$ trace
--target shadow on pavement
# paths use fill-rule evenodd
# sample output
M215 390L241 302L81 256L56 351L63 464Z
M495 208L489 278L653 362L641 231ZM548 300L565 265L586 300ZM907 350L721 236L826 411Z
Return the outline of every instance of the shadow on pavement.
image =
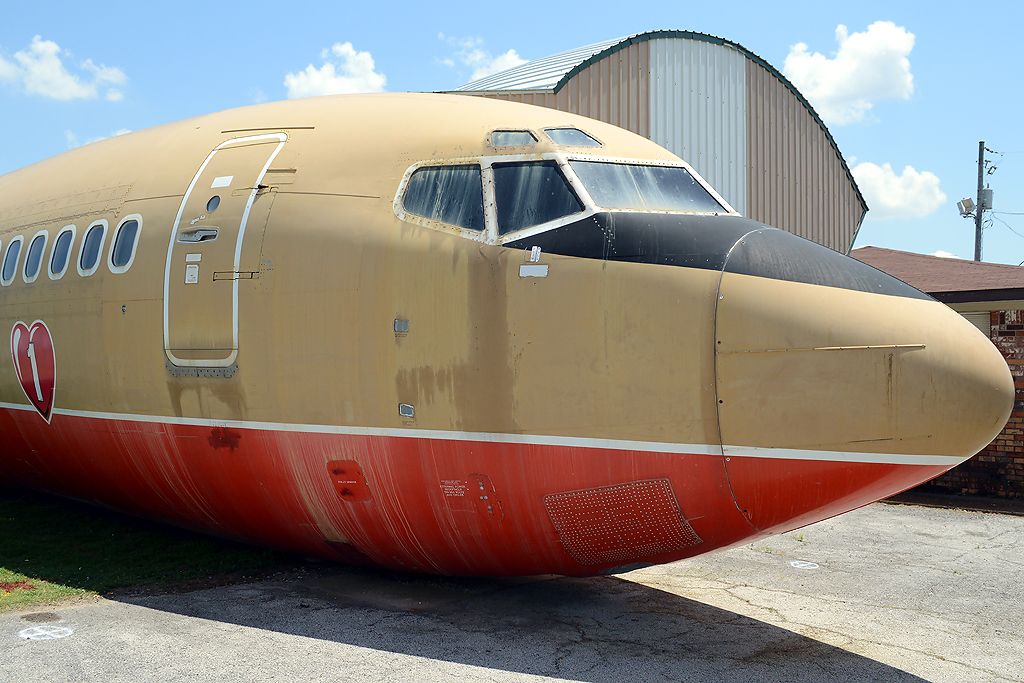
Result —
M180 590L241 580L301 566L304 560L278 552L207 536L55 496L30 491L0 487L0 569L68 587L101 593L128 588L171 588Z
M107 598L164 612L319 640L508 672L596 682L651 679L745 681L922 680L906 672L770 624L619 577L590 578L538 577L526 579L458 579L406 575L308 562L228 543L51 497L0 490L3 529L33 536L15 543L0 534L0 566L17 566L44 579L93 590L107 590ZM239 574L271 567L279 573L256 582ZM166 593L164 578L172 578L174 593ZM191 583L198 575L211 580ZM201 571L192 565L202 557Z
M740 681L763 680L812 681L888 680L919 681L917 677L879 662L766 623L618 577L580 579L557 577L510 580L454 579L402 575L332 566L315 567L291 578L199 591L186 595L128 598L127 602L184 615L377 650L518 673L597 682L651 679Z

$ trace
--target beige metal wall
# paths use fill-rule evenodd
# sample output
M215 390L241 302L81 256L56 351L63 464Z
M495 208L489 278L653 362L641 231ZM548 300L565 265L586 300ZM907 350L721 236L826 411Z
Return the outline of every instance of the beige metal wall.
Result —
M747 216L787 230L844 253L849 251L864 213L854 185L847 175L842 161L820 125L788 88L767 70L752 61L747 61L748 193Z

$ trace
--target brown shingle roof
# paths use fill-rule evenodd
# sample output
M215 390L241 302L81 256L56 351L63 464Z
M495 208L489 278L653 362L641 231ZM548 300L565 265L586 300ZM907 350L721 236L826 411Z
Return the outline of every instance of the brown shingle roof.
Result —
M872 246L852 250L851 256L891 275L929 294L952 292L1018 289L1024 288L1024 267L939 257Z

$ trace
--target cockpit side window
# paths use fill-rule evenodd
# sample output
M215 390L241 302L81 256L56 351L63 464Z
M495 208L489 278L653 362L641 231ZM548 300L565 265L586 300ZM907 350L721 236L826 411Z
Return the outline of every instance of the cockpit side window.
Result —
M544 131L552 141L557 145L584 147L602 147L601 143L590 135L577 128L568 127L566 128L548 128Z
M541 224L582 211L584 207L555 162L551 161L499 163L493 165L494 182L499 234L503 235L521 229Z
M479 165L423 166L412 173L403 200L404 209L410 214L476 231L482 231L484 227L483 193L481 171Z
M523 130L496 130L491 133L490 137L491 145L495 147L528 146L536 144L537 140L531 131Z

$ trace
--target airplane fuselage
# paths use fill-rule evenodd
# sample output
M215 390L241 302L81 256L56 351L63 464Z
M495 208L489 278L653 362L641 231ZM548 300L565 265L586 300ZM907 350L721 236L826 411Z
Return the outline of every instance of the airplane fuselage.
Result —
M0 323L11 332L11 362L0 366L0 463L9 481L222 535L345 561L449 574L593 574L679 559L802 526L895 493L948 470L987 444L1008 417L1014 389L1003 358L967 321L917 291L844 256L741 217L683 161L643 138L603 123L547 109L457 96L379 95L282 102L224 112L95 143L0 178ZM659 173L696 198L692 206L632 205L620 177L664 185ZM558 130L581 130L599 144L561 139ZM20 239L9 279L7 254Z

